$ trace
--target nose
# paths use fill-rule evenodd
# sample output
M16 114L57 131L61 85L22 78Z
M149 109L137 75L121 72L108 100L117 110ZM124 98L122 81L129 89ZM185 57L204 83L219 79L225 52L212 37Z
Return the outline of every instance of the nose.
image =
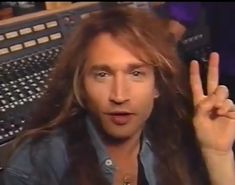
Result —
M110 101L116 104L122 104L128 101L129 101L129 92L128 83L125 79L123 75L119 74L120 75L116 75L113 79L113 82L111 86L110 94L109 99Z

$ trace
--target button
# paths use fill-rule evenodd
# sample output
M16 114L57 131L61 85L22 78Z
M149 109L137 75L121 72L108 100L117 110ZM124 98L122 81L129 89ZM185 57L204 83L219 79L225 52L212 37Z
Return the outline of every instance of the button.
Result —
M28 34L32 32L32 29L30 28L22 28L24 29L20 29L19 31L21 35L23 35Z
M11 46L10 49L12 52L17 51L23 49L23 48L22 44L18 44Z
M69 22L71 20L70 17L67 16L63 19L67 22Z
M54 33L56 34L51 34L50 37L51 41L52 40L60 39L62 37L61 33Z
M44 24L40 24L33 27L34 32L35 31L40 31L45 29L45 25Z
M25 85L27 84L23 81L19 83L21 84L20 85L24 86Z
M0 35L0 41L3 41L4 40L4 36L2 35Z
M29 101L25 98L23 98L23 101L25 102Z
M29 47L35 46L36 45L36 41L35 40L32 40L24 42L24 47L28 48Z
M1 108L0 107L0 112L5 112L6 110L7 109Z
M105 162L106 167L107 166L111 166L112 164L112 160L111 159L107 159Z
M16 101L16 98L12 96L10 98L11 101Z
M25 103L23 101L19 101L19 104L22 105Z
M3 55L9 53L9 52L8 48L1 48L0 51L0 55Z
M3 90L7 92L9 91L9 88L7 87L6 86Z
M57 21L51 21L46 23L47 28L57 27L56 26L58 25Z
M40 86L39 88L38 86L36 89L37 92L40 92L41 90Z
M8 104L7 103L7 101L3 99L4 100L1 100L2 105Z
M17 31L12 31L14 32L9 32L5 34L5 37L8 39L17 37L18 35Z
M15 108L15 105L11 104L10 106L11 108Z
M46 36L40 38L38 38L37 41L39 44L45 43L49 41L49 38Z
M24 98L26 96L22 93L21 93L18 95L22 98Z

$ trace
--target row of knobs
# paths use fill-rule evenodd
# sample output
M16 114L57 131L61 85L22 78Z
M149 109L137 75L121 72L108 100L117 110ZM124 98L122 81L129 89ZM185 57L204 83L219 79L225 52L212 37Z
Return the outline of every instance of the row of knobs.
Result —
M25 120L23 120L23 119L18 122L12 121L7 121L2 119L1 121L0 119L0 145L12 139L19 133L23 130L23 125L25 124Z
M46 52L25 58L20 60L20 62L13 62L13 65L7 66L11 64L5 64L5 66L1 66L0 71L4 69L4 73L9 72L9 75L17 73L14 71L20 70L20 68L24 71L29 70L25 74L21 72L21 76L17 76L20 77L15 79L16 75L11 75L15 77L9 81L8 77L8 83L0 83L0 112L5 112L9 109L14 108L19 105L23 105L28 102L32 102L36 99L40 98L43 94L45 89L49 88L46 83L49 77L48 73L49 74L53 69L52 63L58 55L60 50L59 48L56 48L52 50L47 50ZM2 82L4 79L6 82L6 78L1 78ZM30 70L34 68L36 70ZM32 59L37 58L34 60Z
M17 79L26 77L31 75L32 74L37 73L43 70L47 69L51 66L53 61L55 60L61 50L58 48L52 48L54 49L47 50L40 53L25 57L24 58L9 62L4 64L0 66L0 83L3 84L8 83Z
M25 121L23 117L28 115L24 115L25 108L28 108L26 104L31 103L40 98L44 94L44 90L48 88L47 83L49 79L49 74L53 69L54 62L56 58L60 52L62 48L60 45L59 47L51 48L39 53L36 53L30 56L27 56L23 58L5 63L0 66L0 113L7 113L4 115L8 115L8 112L11 113L11 110L19 106L19 111L24 111L16 113L21 116L14 115L14 118L8 119L7 116L3 117L0 117L0 145L4 144L12 139L19 133L22 131L25 125Z

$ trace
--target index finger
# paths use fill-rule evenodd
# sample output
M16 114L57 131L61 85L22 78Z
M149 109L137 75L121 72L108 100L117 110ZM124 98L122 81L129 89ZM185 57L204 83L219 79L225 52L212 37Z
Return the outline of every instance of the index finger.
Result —
M198 102L202 99L204 95L203 90L202 83L200 75L199 65L197 61L195 60L193 60L190 64L190 83L192 91L193 97L193 101L195 105L199 103Z
M213 93L217 87L219 83L219 57L218 53L214 52L210 54L209 61L208 71L207 80L207 94L209 95Z

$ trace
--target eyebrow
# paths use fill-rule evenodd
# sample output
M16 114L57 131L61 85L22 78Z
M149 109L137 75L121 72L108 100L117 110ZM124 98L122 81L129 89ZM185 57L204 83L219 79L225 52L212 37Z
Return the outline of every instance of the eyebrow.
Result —
M110 66L105 64L100 64L102 65L93 65L90 69L90 71L106 71L111 72L112 70ZM127 71L133 71L131 70L142 68L150 66L145 63L130 63L132 64L128 64L127 69Z
M107 65L101 64L103 65L93 65L90 69L90 71L111 71L111 68Z
M150 66L148 64L144 63L132 63L134 64L129 64L128 66L128 70L131 71L135 69L144 68Z

